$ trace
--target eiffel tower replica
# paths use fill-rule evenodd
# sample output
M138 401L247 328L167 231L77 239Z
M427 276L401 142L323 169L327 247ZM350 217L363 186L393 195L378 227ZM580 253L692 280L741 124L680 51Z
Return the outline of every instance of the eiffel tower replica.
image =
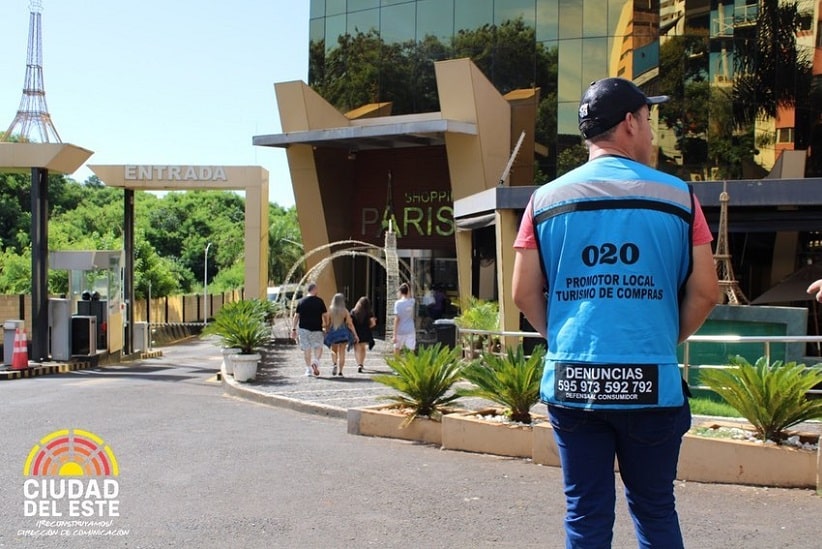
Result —
M30 0L30 15L26 72L22 98L16 115L4 135L0 136L0 141L11 141L13 135L17 135L21 142L54 143L63 143L51 119L46 102L43 79L42 56L42 37L41 22L42 0Z
M731 305L749 304L749 301L740 288L738 282L735 278L731 260L730 251L728 247L728 228L727 224L729 195L727 191L727 182L723 182L723 190L720 196L720 217L718 234L716 248L714 255L719 283L720 288L724 299Z
M53 124L47 108L43 83L42 54L41 0L30 0L30 21L28 39L27 64L22 99L16 115L5 133L0 134L0 172L10 171L18 173L27 168L31 170L31 320L31 349L30 358L37 363L49 358L48 305L49 296L48 289L48 208L49 172L69 174L77 170L93 152L62 141Z

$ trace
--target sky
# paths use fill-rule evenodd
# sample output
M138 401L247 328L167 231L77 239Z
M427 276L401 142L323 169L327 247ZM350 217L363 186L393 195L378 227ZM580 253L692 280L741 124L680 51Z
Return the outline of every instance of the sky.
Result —
M284 149L252 146L252 136L281 133L273 83L297 80L307 81L309 0L239 0L210 2L202 0L42 0L43 79L49 113L62 141L94 151L87 164L255 165L269 170L271 202L287 207L295 204ZM25 79L30 0L0 0L0 132L7 130L20 104ZM70 177L82 183L93 173L84 165Z

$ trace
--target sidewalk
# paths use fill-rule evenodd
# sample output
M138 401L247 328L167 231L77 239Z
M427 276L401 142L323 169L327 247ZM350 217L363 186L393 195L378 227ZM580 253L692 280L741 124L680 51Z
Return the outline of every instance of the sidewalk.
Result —
M379 340L374 349L367 353L364 373L357 373L357 365L352 352L347 353L343 377L331 376L331 352L325 347L320 362L320 377L307 376L303 353L296 344L277 343L269 347L259 366L256 379L246 383L235 382L231 375L222 380L227 393L261 402L336 417L346 418L347 409L379 404L378 396L389 394L391 389L372 380L372 376L391 372L384 358L391 346Z
M247 383L236 382L231 375L221 381L227 393L259 402L332 417L346 418L348 409L389 403L379 397L392 394L393 390L373 380L374 375L393 373L384 358L392 353L392 344L378 339L374 348L367 353L363 373L358 373L353 351L347 353L342 377L331 375L331 352L325 347L320 362L320 377L305 376L305 365L303 353L296 344L276 343L270 346L259 366L256 379ZM460 399L460 406L474 409L492 406L491 402L480 399ZM215 355L221 351L210 342Z

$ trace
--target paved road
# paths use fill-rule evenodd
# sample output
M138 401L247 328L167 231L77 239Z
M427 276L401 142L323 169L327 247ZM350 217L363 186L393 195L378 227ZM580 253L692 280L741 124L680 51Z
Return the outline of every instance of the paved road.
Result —
M273 407L226 395L214 376L221 360L215 348L198 341L163 349L165 356L132 365L36 378L0 382L0 409L3 413L3 443L0 450L0 547L161 547L300 548L417 547L428 548L479 547L563 547L560 470L520 460L445 451L422 445L347 435L345 422L338 418ZM36 517L24 517L22 488L24 459L40 438L58 429L85 429L99 435L110 445L120 465L120 513L109 528L129 531L127 536L113 538L66 536L34 539L17 534L22 529L38 529ZM677 483L677 496L688 548L727 548L818 547L822 499L810 491ZM343 380L287 378L292 394L328 386L330 394L365 383L353 373ZM618 504L614 548L636 547L631 526L622 501ZM329 398L346 403L342 392Z

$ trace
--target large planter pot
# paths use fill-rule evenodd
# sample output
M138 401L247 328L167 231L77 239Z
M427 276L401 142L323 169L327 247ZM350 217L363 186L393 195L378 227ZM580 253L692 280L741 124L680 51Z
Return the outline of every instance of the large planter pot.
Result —
M348 409L348 433L357 435L383 437L422 442L430 444L441 445L442 441L442 422L420 416L404 427L401 426L408 416L395 405L380 405L371 407Z
M741 440L706 437L690 433L684 436L679 459L677 478L683 480L764 486L807 488L822 490L822 450L812 451L784 445L765 444Z
M514 457L532 458L534 450L533 433L533 425L527 425L512 423L508 423L482 418L501 415L503 410L495 409L488 409L478 411L453 414L443 416L442 423L442 448L447 449ZM546 419L544 416L533 416L535 424Z
M235 381L242 382L246 382L255 379L257 371L258 364L261 358L261 354L238 354L227 355L226 359L232 363L233 374Z
M232 355L240 353L240 349L236 348L222 348L222 353L223 357L221 365L221 370L226 374L233 374L233 363L229 360L227 360L228 355Z

